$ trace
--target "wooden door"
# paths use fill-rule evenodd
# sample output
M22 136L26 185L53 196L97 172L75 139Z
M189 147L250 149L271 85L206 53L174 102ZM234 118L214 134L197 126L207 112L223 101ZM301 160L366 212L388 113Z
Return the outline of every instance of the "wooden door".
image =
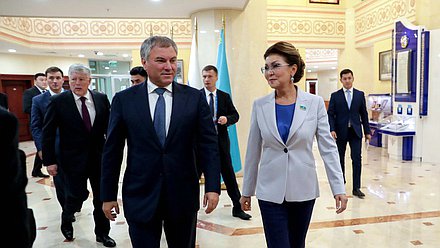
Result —
M27 88L27 82L23 81L14 81L4 80L3 83L3 88L4 92L8 95L9 111L13 113L17 118L19 122L19 140L21 141L32 140L30 129L30 116L23 112L22 103L23 93Z

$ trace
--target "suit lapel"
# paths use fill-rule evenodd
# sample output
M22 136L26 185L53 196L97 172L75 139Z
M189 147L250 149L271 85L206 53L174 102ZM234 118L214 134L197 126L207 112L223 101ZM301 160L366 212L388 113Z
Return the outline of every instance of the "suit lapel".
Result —
M155 131L153 122L152 117L150 113L149 98L148 91L147 87L148 87L146 82L144 82L134 92L133 98L133 102L137 104L135 109L133 110L137 113L145 113L143 114L138 114L139 116L139 126L146 126L145 130L152 133L155 138L155 142L159 145L159 148L161 145Z
M170 124L167 136L166 135L165 146L166 146L171 136L172 137L176 131L179 124L179 120L178 119L185 110L186 102L188 101L188 97L182 89L182 86L174 82L173 83L173 90L172 95L173 93L172 102L172 111L170 120Z
M311 102L307 95L305 92L297 88L297 100L295 106L295 110L294 115L291 126L289 131L289 135L286 144L290 143L289 142L289 141L298 129L303 123L305 119L310 108L310 104Z
M266 99L267 101L263 104L262 108L262 112L264 117L264 119L269 130L275 138L278 141L283 144L284 144L278 131L276 120L275 99L275 91Z
M82 126L84 130L86 130L85 125L84 127L83 121L76 104L74 96L72 91L69 90L66 94L66 98L68 98L66 102L69 110L73 115L73 117L72 115L73 121L81 123L80 125Z

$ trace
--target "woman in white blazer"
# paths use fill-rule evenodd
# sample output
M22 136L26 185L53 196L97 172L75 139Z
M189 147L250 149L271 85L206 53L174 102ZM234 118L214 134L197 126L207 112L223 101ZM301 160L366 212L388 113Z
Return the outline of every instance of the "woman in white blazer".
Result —
M336 213L342 213L347 207L347 198L336 143L331 136L326 109L322 98L305 92L293 85L303 77L305 65L298 51L292 44L285 42L278 42L267 49L264 55L266 65L261 69L271 88L276 90L272 93L256 100L253 105L244 172L242 196L240 200L243 210L247 211L251 210L251 195L257 197L262 217L266 240L268 248L278 248L305 247L305 240L312 213L315 200L319 195L319 189L315 161L312 150L315 136L324 163L327 175L336 203Z

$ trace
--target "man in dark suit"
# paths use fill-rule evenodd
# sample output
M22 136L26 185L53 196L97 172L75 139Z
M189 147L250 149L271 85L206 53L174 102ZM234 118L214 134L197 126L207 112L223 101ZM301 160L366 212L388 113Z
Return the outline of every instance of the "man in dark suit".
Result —
M36 157L37 155L42 159L43 156L42 151L42 133L44 117L46 113L47 109L51 96L56 95L64 91L62 86L64 81L64 75L61 69L57 67L50 67L45 71L45 75L47 80L48 90L44 93L36 96L32 99L31 122L31 126L32 134L37 151ZM65 194L63 179L64 179L62 168L58 168L57 175L53 178L56 190L57 198L62 208L64 208L64 204ZM59 154L59 145L56 145L57 153L57 157ZM56 142L57 144L59 140L57 136Z
M152 36L144 41L141 48L141 61L148 74L147 82L136 85L116 94L113 99L108 133L103 155L101 193L104 202L103 209L107 218L114 221L115 217L112 210L119 214L119 206L117 201L118 187L124 148L126 140L128 145L127 165L125 171L122 192L125 216L129 227L129 233L133 247L159 248L162 230L164 229L169 248L195 247L197 213L200 205L199 200L200 189L194 147L199 151L197 160L203 162L205 179L205 192L203 202L208 214L217 207L220 190L220 169L217 139L209 108L203 95L196 89L174 82L177 66L177 46L170 38L158 36Z
M6 109L8 109L8 98L6 94L0 92L0 107L2 107Z
M218 71L216 67L212 65L208 65L203 68L202 73L204 87L201 91L205 97L211 110L212 117L217 133L221 166L221 174L225 184L227 192L233 203L232 216L245 220L249 220L251 216L243 211L239 202L241 195L238 187L230 153L230 142L227 127L236 123L239 118L239 114L233 104L229 94L216 88L216 83L218 79Z
M368 116L364 92L358 90L352 87L354 79L353 72L349 69L345 69L340 72L340 80L343 86L343 88L331 94L328 110L328 115L331 133L337 144L342 170L344 174L344 183L345 181L345 154L347 142L349 142L351 153L353 176L353 189L352 194L360 198L364 198L365 194L360 190L361 182L361 168L362 164L361 157L362 138L364 133L367 142L371 139Z
M80 207L83 201L88 198L87 181L89 179L93 194L93 203L94 209L93 214L95 225L94 230L97 242L101 242L107 247L114 247L116 244L114 240L108 236L110 229L110 224L102 210L102 202L100 198L101 162L102 153L108 122L110 105L106 95L95 91L88 90L91 80L89 67L79 64L74 64L69 67L69 80L70 90L51 97L44 120L43 133L43 160L51 176L57 176L59 166L64 175L65 189L68 193L66 197L61 218L61 231L68 241L73 240L73 229L72 222L74 214ZM60 155L58 160L56 154L56 144L57 130L59 134L59 143Z
M46 77L44 73L38 73L34 75L34 86L24 91L23 96L23 112L28 114L31 120L32 99L36 96L46 92L47 85L46 81ZM41 157L36 154L35 156L33 169L31 175L34 177L38 177L45 178L50 177L41 171L42 167L42 162Z
M147 77L147 73L145 70L142 66L135 66L137 67L133 67L130 71L130 80L133 86L134 85L135 85L145 82L148 76Z
M2 234L2 241L10 247L22 247L24 248L31 247L35 239L36 232L35 221L33 217L32 210L28 209L27 198L25 190L27 183L25 154L19 153L18 144L18 121L15 116L2 107L0 107L0 145L1 169L7 176L2 181L2 196L8 201L2 206L3 213L3 220L8 226L5 233Z

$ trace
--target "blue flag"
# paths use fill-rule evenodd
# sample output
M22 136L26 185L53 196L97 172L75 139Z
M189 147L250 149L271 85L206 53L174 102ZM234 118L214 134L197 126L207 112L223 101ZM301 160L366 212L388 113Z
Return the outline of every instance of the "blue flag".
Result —
M230 82L228 68L227 64L225 44L224 33L224 29L221 30L220 43L218 48L217 63L218 75L217 88L229 94L232 98ZM240 171L242 167L241 165L241 161L238 141L237 134L236 126L235 124L228 127L228 131L230 140L230 151L234 172Z

